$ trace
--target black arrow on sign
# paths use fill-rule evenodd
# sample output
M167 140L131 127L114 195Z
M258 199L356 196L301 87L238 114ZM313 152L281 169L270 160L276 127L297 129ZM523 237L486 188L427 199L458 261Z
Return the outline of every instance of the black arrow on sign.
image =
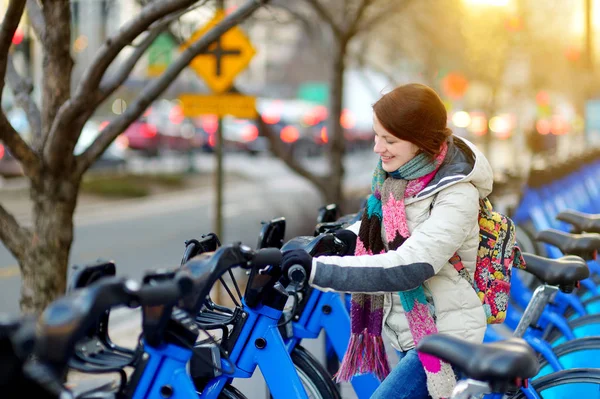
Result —
M216 75L221 77L221 63L224 57L230 55L241 55L241 49L223 49L221 42L221 36L217 40L210 48L199 53L204 54L214 55L216 63Z

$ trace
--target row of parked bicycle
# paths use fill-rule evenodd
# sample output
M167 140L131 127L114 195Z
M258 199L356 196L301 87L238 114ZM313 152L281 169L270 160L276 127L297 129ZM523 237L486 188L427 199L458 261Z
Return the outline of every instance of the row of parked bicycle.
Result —
M351 335L347 296L308 287L305 269L294 267L284 276L279 266L282 251L301 247L312 255L346 255L347 246L332 233L359 219L360 213L339 218L335 206L322 207L313 236L296 237L284 243L285 218L275 219L263 225L256 250L240 243L221 245L216 235L209 234L187 241L180 269L148 273L141 282L116 277L116 266L110 262L100 262L79 268L71 275L67 294L50 305L39 320L8 318L0 320L0 390L4 397L68 398L75 394L64 385L65 374L72 369L87 373L118 372L122 378L119 386L103 385L76 395L80 398L241 398L246 397L231 385L234 379L252 377L258 365L273 398L341 398L340 390L332 378L336 359L342 359ZM466 399L490 393L490 397L523 398L600 398L600 267L595 258L600 245L600 215L590 214L600 209L597 184L600 180L600 168L595 158L571 168L555 191L549 179L538 187L528 187L513 219L526 226L533 252L547 244L547 257L525 252L526 270L514 270L506 322L502 325L488 325L485 344L478 345L440 334L423 338L417 350L441 358L459 369L463 377L453 393L453 399ZM121 306L142 307L142 332L136 349L120 347L110 340L108 324L110 310ZM325 367L300 345L302 339L316 339L324 330L331 357ZM368 374L354 377L350 382L358 399L369 398L380 382ZM219 281L230 297L231 307L213 302L210 293ZM236 268L246 270L245 288L238 283ZM534 237L531 226L540 231Z

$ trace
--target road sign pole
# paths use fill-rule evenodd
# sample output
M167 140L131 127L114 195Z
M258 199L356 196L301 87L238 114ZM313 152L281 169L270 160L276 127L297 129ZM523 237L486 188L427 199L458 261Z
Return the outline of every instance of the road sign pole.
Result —
M224 242L223 231L223 216L222 214L223 202L223 140L222 117L218 117L218 125L216 133L215 159L216 163L215 190L216 195L215 208L215 221L214 230L215 232L222 242Z
M238 117L253 117L255 113L255 98L248 96L234 95L229 92L235 76L244 70L255 54L255 49L239 27L233 27L223 34L207 49L196 56L189 65L206 83L213 93L213 102L202 96L190 93L182 99L184 114L189 117L209 114L218 116L218 127L216 132L215 155L216 168L215 175L215 186L214 231L220 238L222 242L227 241L223 230L223 189L224 185L223 172L223 149L224 145L222 125L224 115L234 115ZM191 37L179 47L182 51L188 48L222 20L225 16L223 0L216 0L217 9L213 18L202 28L193 33ZM220 300L220 284L216 283L214 292Z
M219 115L216 136L216 147L215 158L216 162L215 191L216 200L215 201L215 223L214 230L221 242L225 242L223 234L223 217L222 213L223 205L223 136L222 119ZM216 282L215 287L215 293L218 303L222 305L222 290L220 282ZM224 7L223 0L217 0L217 11L221 11Z

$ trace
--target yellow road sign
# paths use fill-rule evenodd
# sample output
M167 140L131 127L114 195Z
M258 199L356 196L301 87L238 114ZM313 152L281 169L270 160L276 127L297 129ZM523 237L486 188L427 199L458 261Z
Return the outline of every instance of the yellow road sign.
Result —
M195 117L205 115L216 115L221 117L228 115L246 119L252 119L257 116L256 109L256 97L234 94L210 95L187 94L183 94L178 97L181 102L183 112L186 117Z
M214 93L222 93L228 90L231 86L236 76L245 69L256 52L249 40L237 26L232 28L224 34L203 53L194 58L190 65L193 70L201 77L202 77ZM180 46L182 50L187 48L217 24L225 15L223 11L217 11L214 18L206 25L194 33L185 43Z

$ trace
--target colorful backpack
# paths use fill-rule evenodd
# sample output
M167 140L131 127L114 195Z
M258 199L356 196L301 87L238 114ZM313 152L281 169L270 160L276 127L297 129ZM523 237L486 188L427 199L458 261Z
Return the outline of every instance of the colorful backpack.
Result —
M506 216L494 211L489 200L485 198L480 201L479 221L480 231L480 238L473 281L468 272L464 267L458 254L453 256L450 261L460 275L471 283L478 295L483 305L488 324L499 324L504 322L509 301L511 276L513 266L524 270L525 262L516 241L516 233L515 226L512 220Z

